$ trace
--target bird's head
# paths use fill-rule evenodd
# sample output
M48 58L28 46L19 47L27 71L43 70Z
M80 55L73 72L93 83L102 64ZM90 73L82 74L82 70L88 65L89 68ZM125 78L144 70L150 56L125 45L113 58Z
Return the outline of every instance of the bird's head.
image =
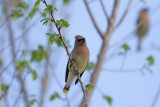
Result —
M141 10L141 13L145 14L148 13L149 9L147 8L145 8Z
M75 45L82 45L86 43L85 40L86 39L82 36L79 35L75 36Z

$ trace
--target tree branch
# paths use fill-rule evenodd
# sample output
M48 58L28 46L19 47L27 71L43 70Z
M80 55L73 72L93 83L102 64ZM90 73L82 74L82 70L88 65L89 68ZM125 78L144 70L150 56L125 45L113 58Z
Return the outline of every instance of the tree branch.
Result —
M95 87L98 80L98 78L102 69L102 67L105 57L106 53L108 49L108 42L111 34L110 33L109 31L108 33L105 37L105 41L104 39L103 44L100 51L98 58L98 60L95 67L94 71L91 76L90 82L91 82ZM94 91L94 88L87 91L87 101L90 102L91 97ZM84 107L84 103L85 105L84 100L82 100L81 105L80 107Z
M156 104L159 98L160 94L160 87L159 85L158 90L153 100L151 107L156 107Z
M87 2L87 0L84 0L85 6L86 6L89 13L91 19L97 31L103 40L103 33L99 27L98 26L95 20L91 11Z
M104 12L108 22L109 22L110 17L109 17L104 5L103 1L101 0L100 1L100 3Z
M119 0L116 0L114 6L111 18L109 20L109 25L107 31L104 35L103 38L103 42L100 52L98 56L98 58L94 71L91 76L91 79L90 80L93 85L96 86L96 84L98 80L98 78L102 69L102 67L105 57L106 53L108 49L108 45L112 32L113 34L114 29L113 25L115 21L116 17L119 4ZM94 88L87 91L87 101L90 102L91 97L94 91ZM96 22L93 19L94 19L91 13L88 5L86 1L87 0L84 0L86 6L91 17L94 24ZM86 101L82 100L81 105L81 107L83 107L85 103L84 102ZM100 35L101 37L103 36L101 35Z
M130 0L126 9L123 15L118 23L115 28L118 28L125 18L129 10L130 6L132 2L132 0Z
M113 25L115 21L117 15L119 3L119 0L115 0L114 5L114 6L111 17L111 24Z
M51 11L51 14L52 20L54 23L57 29L59 34L59 38L60 38L66 50L68 57L69 55L69 60L71 64L71 65L73 68L77 76L81 86L84 96L86 107L88 107L88 105L86 97L86 93L84 88L83 83L81 80L79 72L76 67L74 60L71 59L73 58L71 58L67 47L62 37L60 29L61 31L61 28L57 25L55 23L55 19L53 15L53 11ZM47 4L45 0L42 0L42 1L47 7Z
M13 30L11 24L11 22L10 17L7 22L8 26L9 33L9 37L11 42L11 48L13 60L15 62L17 62L16 57L15 45L14 40ZM19 81L24 95L24 98L26 106L29 107L29 102L27 96L27 92L24 85L23 81L19 75L18 77ZM5 12L7 18L8 15L8 11L7 7L5 7Z

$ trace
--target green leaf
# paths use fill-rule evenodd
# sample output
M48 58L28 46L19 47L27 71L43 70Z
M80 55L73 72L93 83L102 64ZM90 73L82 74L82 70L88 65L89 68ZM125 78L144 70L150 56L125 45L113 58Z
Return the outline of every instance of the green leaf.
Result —
M62 28L63 27L67 27L65 28L69 27L69 23L63 19L59 19L61 20L56 20L55 24L58 25L60 25L58 26Z
M46 33L46 35L51 36L59 37L58 36L60 35L55 33L54 34L50 33Z
M22 51L23 56L26 56L26 51Z
M60 25L60 21L58 20L56 20L55 24L58 25Z
M39 45L41 46L38 46L38 50L36 50L32 51L30 62L31 60L31 62L34 61L38 62L43 61L41 60L48 57L48 52L43 49L43 46Z
M106 95L104 95L103 98L106 99L110 106L111 104L112 106L112 102L113 102L111 97L110 97Z
M0 67L2 67L3 63L2 59L0 59Z
M122 47L125 51L126 52L131 49L127 44L123 44Z
M63 27L69 27L69 23L63 19L60 19L60 23L61 22Z
M71 0L63 0L64 4L68 4Z
M57 11L59 10L55 7L54 6L53 10Z
M1 90L5 92L6 95L8 91L8 85L2 84L1 85Z
M47 18L43 19L39 22L43 22L42 26L43 25L47 25L49 20L50 20L50 18Z
M149 65L153 65L154 63L154 57L153 56L149 56L147 59L149 63Z
M36 80L37 78L37 73L34 69L33 71L30 72L32 72L32 76L33 80Z
M62 40L60 38L56 38L58 39L55 41L58 46L64 46ZM65 43L68 48L71 47L69 43L69 40L66 40L65 36L62 36L62 39L63 39Z
M29 103L30 106L34 105L34 104L36 101L36 99L32 99Z
M44 9L45 14L46 13L52 14L50 13L54 10L58 11L57 10L53 5L54 4L50 5L46 5L48 6Z
M29 14L27 18L32 18L36 13L39 9L37 8L33 8L31 12Z
M87 66L86 67L87 70L92 70L94 67L95 66L93 62L88 62Z
M59 94L57 93L55 93L50 96L50 101L52 101L56 98L60 98Z
M22 10L20 9L16 9L18 10L13 10L11 16L14 20L16 20L22 16L23 16Z
M85 89L91 89L95 87L91 84L87 84L85 87L87 88Z
M23 68L24 69L25 68L30 69L30 68L29 64L27 60L22 60L24 61L16 62L16 66L19 68Z
M55 41L58 46L64 46L62 40L58 38L57 39L56 41ZM65 42L65 37L64 36L62 37Z
M48 43L49 44L54 44L52 43L56 41L56 40L54 36L50 36Z
M38 7L41 1L42 0L37 0L34 5L34 8Z
M46 33L46 35L50 36L54 36L54 34L50 33Z
M27 10L29 6L24 2L19 2L16 6L16 7L23 8L25 10Z
M43 17L46 17L47 15L46 11L45 13L44 11L42 14Z

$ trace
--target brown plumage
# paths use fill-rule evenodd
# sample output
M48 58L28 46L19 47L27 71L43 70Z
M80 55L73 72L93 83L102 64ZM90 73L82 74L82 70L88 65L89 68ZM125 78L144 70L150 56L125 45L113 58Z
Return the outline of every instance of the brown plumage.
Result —
M138 37L138 48L136 49L140 50L141 48L141 44L142 40L148 32L149 24L149 19L147 11L149 11L147 9L143 9L143 11L142 9L139 15L138 21L137 22L137 26L140 25L138 28L136 33Z
M75 38L75 42L74 47L71 53L71 57L75 62L75 64L80 73L80 78L84 72L85 69L88 62L89 56L89 52L86 42L85 38L83 36L77 35ZM71 67L69 60L66 68L66 72L65 79L66 84L63 90L64 93L66 93L70 90L69 89L72 82L76 77L75 71L74 71L73 67ZM78 80L78 77L75 83L76 85L78 81Z

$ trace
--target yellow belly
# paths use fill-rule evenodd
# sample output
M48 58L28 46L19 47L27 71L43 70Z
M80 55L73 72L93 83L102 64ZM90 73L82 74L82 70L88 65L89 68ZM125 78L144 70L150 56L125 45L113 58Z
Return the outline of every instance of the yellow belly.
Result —
M76 58L75 60L76 68L79 70L80 74L83 72L86 66L86 62L83 62L81 58ZM73 67L70 68L69 66L70 69L69 70L70 72L74 72L74 71ZM69 65L70 65L70 64L69 63Z

